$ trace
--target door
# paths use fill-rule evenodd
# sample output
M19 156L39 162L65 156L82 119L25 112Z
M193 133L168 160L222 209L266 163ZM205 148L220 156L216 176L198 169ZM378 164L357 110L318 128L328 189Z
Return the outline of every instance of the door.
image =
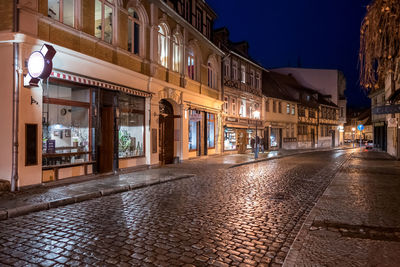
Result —
M315 146L315 132L314 128L311 128L311 147L314 148Z
M335 147L335 131L334 130L330 130L332 131L332 147Z
M172 116L166 116L160 115L159 123L160 133L160 148L159 161L160 161L162 165L167 164L171 164L173 163L174 153L174 117Z
M282 147L282 128L279 128L279 149L283 148Z
M400 157L400 128L397 128L397 158L399 161Z
M102 173L113 172L114 146L114 114L113 107L101 107L101 134L99 150L99 172Z

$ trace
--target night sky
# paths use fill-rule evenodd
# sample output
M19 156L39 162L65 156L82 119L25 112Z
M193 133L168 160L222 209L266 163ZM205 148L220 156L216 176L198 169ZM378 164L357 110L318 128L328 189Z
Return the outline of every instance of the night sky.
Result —
M288 66L297 67L300 61L302 68L317 68L338 69L343 71L347 79L347 89L346 94L348 101L348 106L353 107L369 106L370 102L365 91L359 87L359 76L358 59L360 26L366 11L366 7L370 0L250 0L246 1L232 0L206 0L219 16L215 24L215 29L226 25L230 32L230 39L235 42L245 40L250 43L250 54L253 59L267 68L287 67Z

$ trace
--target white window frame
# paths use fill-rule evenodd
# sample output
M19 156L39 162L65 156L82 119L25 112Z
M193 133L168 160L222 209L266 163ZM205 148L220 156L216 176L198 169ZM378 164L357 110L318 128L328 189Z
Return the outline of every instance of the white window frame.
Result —
M197 79L197 68L196 63L197 65L196 59L196 55L194 49L190 49L188 52L187 59L187 75L190 79L195 80ZM193 70L191 71L189 71L189 66L192 65L193 65Z
M234 61L233 61L232 65L233 71L233 80L237 81L238 79L239 81L238 72L238 62Z
M210 61L209 61L207 65L208 71L208 85L211 89L212 88L216 89L216 83L217 85L216 78L216 72L214 64Z
M74 11L73 18L73 25L71 25L65 24L64 19L64 1L66 0L59 0L59 11L58 9L59 14L59 18L58 20L54 18L53 19L58 21L70 27L77 28L78 24L78 20L79 16L78 15L79 10L78 6L80 6L79 0L73 0L73 6L74 4L73 11ZM47 12L49 13L49 7ZM47 3L49 2L48 0Z
M224 64L224 76L228 78L230 78L231 75L230 70L230 63L229 61L225 61Z

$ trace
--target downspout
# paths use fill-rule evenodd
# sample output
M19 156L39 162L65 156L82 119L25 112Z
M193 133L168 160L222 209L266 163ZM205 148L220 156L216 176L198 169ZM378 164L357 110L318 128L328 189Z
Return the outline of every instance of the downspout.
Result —
M18 74L19 44L14 41L13 44L13 57L14 61L13 68L13 86L14 84L13 93L13 111L12 134L12 163L11 186L11 192L14 192L18 190L18 149L19 143L18 145L19 123L19 72ZM17 8L18 0L13 0L13 32L17 33L19 29L18 24L18 12Z

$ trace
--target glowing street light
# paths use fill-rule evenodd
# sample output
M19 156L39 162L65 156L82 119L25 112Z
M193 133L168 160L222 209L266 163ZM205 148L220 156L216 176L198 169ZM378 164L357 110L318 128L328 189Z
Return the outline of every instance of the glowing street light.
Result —
M255 155L254 153L255 159L258 159L258 139L257 141L258 137L257 132L258 121L256 121L256 133L255 144L256 142L255 149ZM260 119L260 111L255 110L253 113L253 117L257 120Z

